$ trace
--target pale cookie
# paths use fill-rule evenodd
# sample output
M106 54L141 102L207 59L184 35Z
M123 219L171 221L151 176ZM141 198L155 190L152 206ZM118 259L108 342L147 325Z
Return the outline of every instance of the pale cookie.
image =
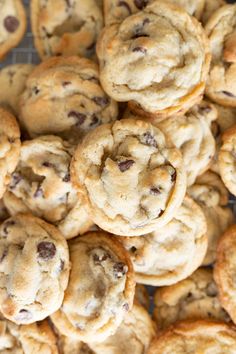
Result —
M29 325L23 325L19 326L1 317L0 322L0 353L25 354L34 354L38 353L47 354L58 354L58 350L56 344L56 338L54 334L48 324L46 320L41 322L36 323Z
M62 303L69 276L69 257L67 244L61 233L53 226L29 214L27 215L20 214L7 220L0 226L0 280L1 284L0 293L0 311L6 318L18 324L29 324L45 318L52 313L58 310Z
M183 321L170 327L159 335L152 343L146 354L236 354L236 329L234 326L221 322L201 320L197 321Z
M42 60L53 55L61 56L78 55L85 57L90 57L94 55L96 42L99 33L103 26L103 21L102 10L95 0L31 0L31 19L32 31L34 35L34 40L35 46Z
M217 255L216 262L214 270L214 275L216 283L219 289L219 295L222 307L228 312L234 323L236 323L236 299L235 295L236 293L235 281L236 267L236 259L235 255L236 243L236 225L233 225L223 234L219 241L217 251Z
M211 66L206 87L206 93L214 102L227 106L236 107L236 4L228 4L218 9L210 18L206 25L205 29L210 41L212 56Z
M135 286L133 270L129 255L118 241L112 236L102 231L100 232L92 232L71 241L70 246L70 257L72 265L69 282L61 308L51 316L52 321L60 333L75 339L87 342L92 341L102 341L115 332L118 327L123 320L126 313L132 308Z
M186 189L186 177L180 152L168 142L161 130L141 120L126 119L110 124L104 125L89 133L78 146L73 158L71 168L72 182L84 196L86 207L92 220L100 227L117 235L138 236L151 232L168 223L183 201Z
M10 182L10 178L17 165L19 159L20 153L20 130L17 122L14 116L9 112L4 109L0 108L0 197L1 199L7 187Z
M23 91L24 91L25 87L26 80L32 71L34 67L32 64L14 64L2 68L0 72L0 85L1 89L0 94L0 104L7 108L10 108L17 116L19 113L19 98Z
M83 136L90 130L101 124L110 122L116 119L118 114L118 110L117 103L108 97L103 90L99 81L99 73L97 64L88 59L76 57L58 58L53 57L38 65L28 79L26 85L26 89L21 97L20 106L21 111L19 119L22 124L26 129L31 137L47 134L54 134L64 136L67 138L75 138L77 144L79 138Z
M114 335L111 336L101 343L89 343L89 346L93 349L96 354L129 354L133 353L138 354L144 354L148 348L155 334L155 327L147 311L141 306L135 303L132 309L126 316L124 320Z
M136 281L145 284L158 286L171 285L187 277L195 271L201 264L205 256L207 248L206 225L206 221L203 213L200 207L189 197L185 197L183 203L179 208L173 219L169 223L163 227L157 227L155 231L150 234L140 237L120 237L119 239L129 252L134 266Z
M122 22L125 18L145 8L149 4L153 3L156 0L127 0L123 1L117 0L104 0L104 16L105 26L110 25L116 23ZM168 2L176 5L177 6L181 7L187 11L190 15L194 16L198 19L200 19L202 15L204 9L205 1L207 0L168 0ZM219 0L213 0L216 1L221 1Z
M64 236L68 239L88 231L93 224L86 212L83 206L83 200L78 195L70 180L70 163L74 149L70 144L58 137L48 135L23 142L21 149L20 158L18 165L14 173L12 174L8 190L3 196L4 203L11 216L21 212L29 212L57 226Z
M219 170L222 179L225 185L232 194L236 196L236 163L235 165L236 157L236 125L235 125L229 129L223 134L222 139L222 145L220 149L218 158Z
M13 48L17 46L23 37L26 29L26 16L23 4L21 0L1 0L0 3L0 60L4 58L7 53Z
M200 24L184 10L170 3L157 0L139 12L126 18L123 22L105 27L101 33L97 43L97 53L100 63L100 80L105 91L113 98L118 101L130 101L130 107L137 112L154 119L159 119L167 117L175 113L182 113L199 101L204 90L206 78L209 69L210 55L207 39Z
M210 265L215 261L217 244L220 236L233 222L233 214L230 208L226 206L228 202L229 197L228 192L218 175L212 172L208 171L197 179L195 184L188 188L188 193L201 207L204 213L207 224L207 230L208 246L207 253L202 265Z
M154 300L155 307L154 310L154 317L159 329L163 329L180 320L193 319L207 319L220 320L225 322L231 320L221 306L218 296L218 290L213 278L212 270L209 268L200 268L186 279L174 285L168 287L158 288L155 293Z

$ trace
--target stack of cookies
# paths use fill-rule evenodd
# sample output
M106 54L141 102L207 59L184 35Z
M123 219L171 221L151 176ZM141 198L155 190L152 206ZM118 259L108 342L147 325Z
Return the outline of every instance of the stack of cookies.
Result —
M30 354L174 354L202 353L236 354L236 224L229 203L230 194L236 197L236 4L228 4L221 0L56 0L31 0L30 14L35 46L42 61L36 66L24 63L5 66L0 72L0 352ZM26 11L21 0L0 0L0 60L23 39L26 26Z

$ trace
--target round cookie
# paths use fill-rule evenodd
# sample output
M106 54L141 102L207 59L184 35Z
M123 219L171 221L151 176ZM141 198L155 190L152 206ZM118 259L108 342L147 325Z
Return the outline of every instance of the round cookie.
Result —
M154 318L159 329L163 329L180 320L193 319L207 319L212 320L230 321L230 318L221 306L218 296L218 290L213 278L212 270L209 268L200 268L189 277L181 281L174 285L168 287L158 288L155 293L154 300L155 307L154 310Z
M67 244L61 233L53 226L29 214L27 215L20 214L7 220L0 225L0 279L1 283L0 294L0 311L6 318L18 324L29 324L45 318L53 312L58 310L62 303L69 276L69 257Z
M0 322L0 334L1 338L0 343L0 349L1 353L31 354L39 353L52 354L58 354L58 350L56 344L56 339L54 334L48 324L46 320L41 322L30 324L32 325L23 325L19 326L1 317Z
M69 246L70 252L70 257L72 265L69 282L61 308L51 316L53 323L61 334L79 340L86 342L95 341L102 341L115 332L118 327L123 320L126 313L132 307L135 288L134 275L131 261L128 254L119 242L112 236L102 231L100 232L92 232L71 241Z
M227 190L218 175L212 172L208 171L206 173L198 177L195 184L188 188L188 194L199 204L202 209L204 213L207 224L207 230L206 234L208 239L208 247L206 255L202 265L210 265L215 261L217 244L220 236L233 222L233 214L230 208L226 206L229 199L229 195Z
M152 343L146 354L181 354L186 353L205 354L209 353L220 354L234 354L236 345L236 332L234 326L221 322L217 322L202 320L197 321L183 321L175 325L170 327L159 335Z
M129 252L134 266L136 281L140 283L157 286L171 285L187 277L195 271L201 264L205 256L207 248L206 225L206 221L203 213L200 207L189 197L185 197L183 203L179 208L174 217L168 224L163 227L158 227L153 233L140 237L120 237L119 239Z
M236 151L235 153L236 145L236 125L225 131L222 137L222 145L219 152L218 159L219 171L222 179L225 185L228 189L233 195L236 195L236 190L235 165Z
M145 353L154 337L155 333L155 327L147 311L141 306L135 303L132 309L126 316L124 320L114 335L111 336L101 343L89 343L89 346L93 349L96 354L131 354L129 353L141 354Z
M30 212L39 217L57 226L64 236L68 239L88 231L93 224L86 212L83 206L83 200L79 197L70 180L70 173L69 169L74 147L59 137L47 135L23 142L21 149L20 158L17 168L11 177L7 192L3 195L4 203L11 216L21 212Z
M156 228L168 223L183 201L186 189L186 177L180 152L168 142L161 130L144 121L129 119L124 119L111 124L104 125L90 132L78 146L74 155L71 166L71 172L72 182L84 196L86 207L92 220L101 228L118 235L137 236L156 230Z
M74 139L77 145L79 138L83 136L90 130L103 123L108 123L116 119L118 112L118 104L107 96L100 85L99 80L99 73L97 64L88 59L75 57L60 58L56 57L47 59L36 68L29 77L26 83L26 89L21 97L20 104L20 121L22 125L27 131L31 138L45 134L51 134L60 135L69 139Z
M167 117L175 113L183 113L192 106L199 101L204 90L206 78L209 69L210 57L207 39L200 24L184 10L167 2L155 1L139 12L128 17L121 23L105 27L101 33L97 43L97 53L100 63L100 80L105 91L113 98L118 101L129 101L130 109L155 120Z
M206 92L207 96L217 103L226 106L236 107L236 4L229 4L219 8L218 10L213 13L206 25L205 29L210 41L210 45L212 54L212 58L211 65L206 87Z
M19 113L19 98L23 91L24 91L25 87L26 80L32 71L35 65L29 64L13 64L8 66L4 67L0 70L0 87L3 88L0 92L0 104L7 108L10 108L17 116Z
M15 118L11 113L0 107L0 197L1 199L10 181L10 177L17 165L19 159L20 151L20 130L17 122Z
M31 0L31 19L32 31L34 35L34 40L35 46L42 60L53 55L61 56L78 55L85 57L90 57L94 55L95 51L95 46L98 35L103 26L103 21L102 10L95 0L88 0L84 1L78 0L50 0L45 1L39 0Z
M23 4L21 0L1 0L0 5L0 60L4 59L5 55L13 48L17 46L23 37L26 29L26 16Z
M214 277L217 285L219 289L219 295L222 307L226 310L232 319L235 324L236 322L236 318L235 303L236 305L235 296L236 289L235 284L235 279L236 259L235 255L236 241L236 225L229 227L220 239L218 244L216 262L214 269Z

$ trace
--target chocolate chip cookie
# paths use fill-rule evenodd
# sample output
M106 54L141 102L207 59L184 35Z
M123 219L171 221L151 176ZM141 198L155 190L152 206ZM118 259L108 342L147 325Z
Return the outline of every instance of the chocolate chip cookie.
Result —
M154 317L159 329L166 328L177 321L189 319L208 319L226 321L230 322L230 318L221 306L218 296L218 290L213 278L212 269L208 268L200 268L186 279L174 285L168 287L158 288L155 293L154 301L155 305L154 313Z
M7 53L13 48L17 46L23 37L26 29L26 16L23 4L21 0L1 0L0 3L0 60L4 58Z
M69 276L69 257L67 244L61 233L53 226L29 214L20 214L7 220L0 225L0 279L1 283L0 294L0 311L6 318L17 324L29 324L45 318L52 313L59 309L62 303Z
M51 316L52 321L60 333L75 339L87 342L95 340L99 342L104 340L110 335L114 333L123 320L126 313L132 308L135 286L132 264L128 254L120 243L112 236L101 231L102 232L92 232L71 241L69 246L70 252L70 257L72 265L69 282L61 308Z
M211 67L206 87L206 94L214 101L225 106L229 106L236 107L236 4L228 4L220 8L212 14L205 28L209 38L212 55Z
M129 252L134 268L137 282L157 286L171 285L191 275L201 264L205 256L207 248L206 225L206 221L203 213L200 207L189 197L185 197L183 203L179 208L174 217L168 224L163 227L158 227L153 233L140 237L120 237L119 239Z
M224 231L233 223L233 214L230 208L226 206L229 200L229 195L227 190L218 175L209 171L204 174L198 177L195 184L188 188L188 192L191 197L198 203L204 213L207 223L207 230L206 234L208 239L208 247L206 255L202 265L209 265L215 262L216 256L216 251L217 245L219 238Z
M103 125L90 132L78 146L74 155L71 166L71 174L72 182L84 198L86 207L91 218L100 228L118 235L138 236L151 232L168 223L183 201L186 189L186 177L180 152L169 143L160 129L155 127L149 123L140 120L124 119L111 124Z
M108 97L100 85L98 65L88 59L76 57L58 58L53 57L47 60L39 65L33 72L28 79L26 85L26 89L21 97L20 108L20 121L32 138L44 134L54 134L73 139L78 143L78 139L94 128L103 123L107 123L116 119L118 112L117 103Z
M1 199L10 181L11 175L15 169L17 165L19 159L20 153L20 130L17 122L15 118L11 113L4 109L0 107L0 197Z
M30 212L39 217L57 226L64 236L68 239L88 231L93 224L86 212L83 206L83 200L78 195L70 180L70 164L74 147L59 137L50 135L23 142L21 149L20 158L18 165L15 171L11 176L10 183L6 192L3 197L5 206L10 214L14 215L20 212Z
M0 104L6 107L11 109L18 117L19 113L19 98L25 88L25 84L26 80L33 69L35 65L29 64L14 64L4 67L0 71L0 87L2 88L0 92Z
M141 11L128 17L121 22L104 28L97 42L97 53L100 63L100 77L103 88L111 97L118 101L129 101L130 108L141 115L156 119L165 118L175 113L183 113L201 99L204 89L210 61L210 54L207 38L200 24L184 10L168 2L155 1Z
M41 58L44 59L50 56L61 56L78 55L86 57L90 57L94 55L96 42L99 33L103 25L102 9L101 8L96 0L88 0L84 1L78 0L31 0L31 20L32 30L34 37L35 46Z

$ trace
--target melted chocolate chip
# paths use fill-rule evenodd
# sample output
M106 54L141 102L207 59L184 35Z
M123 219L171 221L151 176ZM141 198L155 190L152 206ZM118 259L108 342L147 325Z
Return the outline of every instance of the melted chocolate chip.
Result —
M33 93L36 95L41 91L37 88L39 87L34 86L36 87L33 87Z
M118 163L119 170L122 172L124 172L130 169L135 162L133 160L129 159L130 160L127 160L119 162Z
M2 263L6 256L7 256L8 250L5 248L3 251L3 252L0 258L0 263Z
M63 84L61 85L64 87L68 87L66 86L71 85L71 82L69 81L65 81L61 83Z
M164 212L164 210L160 209L160 211L158 215L158 217L162 216Z
M86 115L75 111L72 111L68 113L68 117L71 118L75 118L76 120L76 126L79 126L83 124L86 119Z
M6 235L8 235L9 232L8 228L14 225L15 225L15 221L11 220L4 222L3 227L3 233Z
M134 253L137 251L137 248L134 246L133 245L130 249L131 252Z
M14 33L16 31L19 26L19 24L20 24L18 19L14 16L7 16L4 20L4 26L6 30L10 33Z
M175 182L176 180L177 173L176 175L176 169L171 175L171 182Z
M42 163L42 166L47 167L54 167L54 165L50 162L46 161Z
M16 172L12 174L11 179L9 186L9 189L14 189L23 178L22 177L19 173Z
M90 122L90 127L94 126L98 124L99 124L99 118L94 114L93 113L91 124Z
M44 195L43 189L42 189L41 185L39 185L36 190L33 196L34 198L43 197Z
M140 52L144 54L147 52L147 49L143 47L139 46L134 48L133 48L132 52Z
M16 319L24 322L26 322L32 319L32 315L29 311L25 309L21 309L16 317L18 318Z
M123 304L123 306L124 310L128 312L129 310L129 305L130 304L127 303Z
M70 173L68 173L70 172L66 173L63 179L63 182L70 182Z
M50 260L50 259L54 258L54 257L56 253L56 249L55 245L51 242L48 242L44 241L44 242L39 243L37 247L37 251L40 258L46 261Z
M151 187L150 190L150 194L154 196L160 195L161 193L161 192L160 188L156 187Z
M156 149L157 145L157 142L154 137L150 132L147 132L143 134L145 144L151 146L155 147Z
M226 91L222 91L223 94L229 96L229 97L233 97L234 99L235 95L230 92Z
M134 4L135 4L137 8L141 10L142 9L148 4L148 0L134 0Z
M128 269L127 265L126 265L122 262L118 262L113 265L113 271L115 278L119 278L118 279L122 277L127 273Z
M98 105L103 107L109 104L109 99L106 97L94 97L92 100Z
M130 15L131 13L131 9L129 5L127 5L129 4L124 1L119 1L118 6L121 7L125 7L127 10Z
M131 38L132 39L134 39L142 37L149 37L149 35L141 32L138 32L134 34Z

